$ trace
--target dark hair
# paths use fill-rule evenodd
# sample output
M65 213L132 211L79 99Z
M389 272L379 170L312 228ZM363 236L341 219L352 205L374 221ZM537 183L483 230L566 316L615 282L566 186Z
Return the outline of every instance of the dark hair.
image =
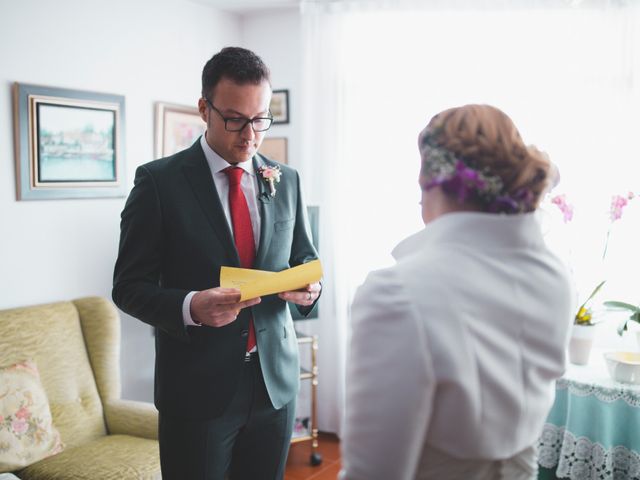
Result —
M249 84L259 84L264 80L270 83L270 73L269 69L259 56L249 50L238 47L226 47L217 53L205 64L202 74L202 97L208 96L223 77L227 78L240 85Z

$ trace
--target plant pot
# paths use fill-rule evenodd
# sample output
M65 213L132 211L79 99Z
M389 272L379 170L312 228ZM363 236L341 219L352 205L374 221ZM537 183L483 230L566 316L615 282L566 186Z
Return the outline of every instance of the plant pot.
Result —
M572 327L571 336L569 344L569 359L571 363L578 365L585 365L588 363L592 347L595 334L595 325L582 325L574 324Z

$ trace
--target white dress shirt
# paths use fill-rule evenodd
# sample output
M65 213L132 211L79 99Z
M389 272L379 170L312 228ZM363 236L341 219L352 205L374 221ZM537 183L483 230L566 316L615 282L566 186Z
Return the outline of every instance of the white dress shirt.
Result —
M210 147L205 138L205 133L200 137L200 142L206 159L229 226L233 238L233 226L231 218L229 202L229 186L228 177L224 170L232 165L219 155ZM260 232L261 222L257 198L259 193L257 176L253 165L252 158L244 162L240 162L234 165L241 168L245 171L241 179L241 187L245 196L251 219L256 251L257 252L260 239ZM183 315L183 320L185 325L198 326L193 320L190 313L190 305L192 297L198 292L193 291L189 293L185 298L182 309Z
M536 458L533 450L553 400L554 382L565 370L565 353L572 314L571 288L565 266L545 246L535 214L512 215L460 212L441 216L398 245L393 253L397 263L392 267L371 273L357 292L352 308L352 338L348 367L342 480L403 480L429 478L455 479L504 478L494 472L511 470L515 463L494 470L491 464L507 459ZM477 466L458 476L464 463Z

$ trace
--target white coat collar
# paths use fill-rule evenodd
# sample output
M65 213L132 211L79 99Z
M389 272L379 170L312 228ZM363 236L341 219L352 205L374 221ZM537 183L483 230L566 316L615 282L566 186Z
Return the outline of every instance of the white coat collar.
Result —
M511 215L471 212L454 212L445 214L427 224L424 229L400 242L392 251L393 257L398 260L428 246L443 242L449 244L465 244L471 247L485 248L500 248L538 246L543 242L539 221L535 212L524 214Z

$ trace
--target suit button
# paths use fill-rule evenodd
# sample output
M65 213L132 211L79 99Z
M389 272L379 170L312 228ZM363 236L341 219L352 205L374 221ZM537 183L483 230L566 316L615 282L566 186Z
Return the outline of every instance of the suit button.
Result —
M241 337L247 337L248 335L248 330L242 330L241 333Z

